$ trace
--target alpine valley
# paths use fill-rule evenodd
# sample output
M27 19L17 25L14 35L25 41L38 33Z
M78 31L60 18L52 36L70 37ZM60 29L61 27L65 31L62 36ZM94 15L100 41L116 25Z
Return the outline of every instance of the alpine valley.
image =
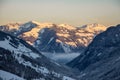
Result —
M84 25L80 27L76 27L66 24L61 24L45 23L41 23L34 21L28 21L30 22L22 23L10 23L6 25L1 25L0 27L0 31L3 31L10 34L15 36L24 40L28 43L34 47L44 55L47 57L52 59L60 63L66 63L79 55L88 45L93 39L96 35L106 30L108 28L103 25L95 23L93 24Z
M79 27L75 27L67 24L61 24L45 23L41 23L34 21L28 21L30 22L22 23L10 23L5 25L1 25L0 28L0 80L120 80L120 25L113 26L107 27L103 25L97 23L84 25Z
M76 79L73 73L72 74L72 70L65 66L59 64L49 59L44 56L38 51L33 47L21 39L17 38L6 33L0 31L0 79L3 80L22 80L26 79L29 80L65 80L67 79L74 80ZM7 75L9 76L6 76Z

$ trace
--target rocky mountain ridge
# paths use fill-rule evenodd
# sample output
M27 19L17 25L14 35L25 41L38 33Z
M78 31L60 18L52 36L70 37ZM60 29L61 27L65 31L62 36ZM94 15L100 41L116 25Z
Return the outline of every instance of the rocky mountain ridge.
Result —
M120 25L116 25L118 26L112 26L110 27L105 31L96 36L90 44L82 54L81 54L76 58L67 64L67 65L71 67L79 70L80 71L80 75L79 76L80 80L119 80L120 78L120 66L119 68L120 64Z
M40 37L44 37L39 35L42 35L40 34L42 30L42 29L47 28L49 28L49 30L52 30L49 34L53 34L51 33L55 32L55 36L53 37L56 37L55 41L52 42L55 42L54 46L57 45L58 47L58 44L60 49L57 51L55 50L57 49L53 49L52 52L67 52L68 53L74 51L74 52L84 48L91 42L94 37L95 36L105 30L106 30L107 27L104 26L96 23L82 26L83 27L74 27L70 25L66 24L58 24L60 25L49 23L40 23L33 21L31 21L24 24L18 25L14 28L10 29L3 28L7 26L6 25L2 26L0 26L0 30L3 31L7 31L5 32L9 31L8 32L20 37L21 38L28 42L28 43L32 45L35 44L37 44L33 46L37 47L40 45L35 43L39 42L38 41ZM47 40L47 39L47 37L50 35L46 34L49 32L44 31L46 32L43 33L47 35L46 38L46 44L41 46L45 47L48 44L49 40L53 39L52 38L52 37ZM46 51L48 50L49 53L49 50L48 49L45 49L42 51ZM12 26L12 25L6 27L8 27L8 28ZM39 48L40 50L43 48ZM51 46L50 44L49 48ZM64 48L67 47L66 49Z

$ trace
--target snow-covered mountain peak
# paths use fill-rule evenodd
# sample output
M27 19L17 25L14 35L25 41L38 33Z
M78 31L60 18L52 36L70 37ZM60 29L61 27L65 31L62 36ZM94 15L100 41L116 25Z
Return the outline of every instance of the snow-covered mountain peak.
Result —
M40 25L40 23L36 21L30 21L27 23L33 24Z
M20 26L20 28L28 28L32 27L32 28L37 26L38 23L34 21L30 21Z
M80 28L92 28L103 27L104 29L105 26L101 24L97 23L93 23L91 24L84 25Z
M18 36L19 35L25 32L31 31L31 30L39 25L37 22L33 21L30 21L26 23L21 25L19 28L14 34Z
M107 28L106 26L96 23L92 23L94 24L88 24L81 27L81 29L86 31L91 32L95 34L99 32L105 31Z
M66 28L70 30L74 30L77 29L73 26L66 24L59 24L58 27L62 28L60 27Z
M22 25L22 23L9 23L5 25L1 25L0 28L1 31L9 31L18 30L20 25Z

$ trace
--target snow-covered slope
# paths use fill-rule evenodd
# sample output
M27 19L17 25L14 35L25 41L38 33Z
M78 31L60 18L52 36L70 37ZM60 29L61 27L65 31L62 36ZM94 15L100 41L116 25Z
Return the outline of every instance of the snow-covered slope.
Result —
M79 70L80 71L80 75L79 76L80 80L120 80L120 24L116 26L112 26L110 27L105 31L96 36L91 43L82 54L81 54L76 58L67 64L69 66L73 68L75 68Z
M0 80L26 80L14 74L1 70L0 71Z
M1 77L4 73L5 74L11 75L10 79L13 75L13 77L16 75L20 77L23 77L21 78L20 79L24 78L23 79L31 80L32 79L37 79L42 80L40 79L51 80L61 80L65 78L66 77L71 79L75 79L74 74L73 76L72 70L71 70L68 68L64 66L62 66L59 64L53 61L48 59L45 57L34 48L21 39L19 39L6 33L0 31L0 70L1 68L0 73L0 78L7 79L7 75L5 78L5 76ZM2 75L1 72L4 72ZM12 74L9 74L10 73Z
M24 24L22 24L16 32L13 33L17 36L18 36L24 33L25 32L31 31L32 29L38 25L40 24L38 23L33 21L29 21L31 22L28 22Z
M42 31L39 32L39 35L37 39L34 43L34 47L40 51L45 52L59 53L61 52L62 53L66 52L66 53L70 52L70 48L69 45L66 44L66 46L64 43L55 41L57 40L57 38L56 31L52 29L48 28L44 28L40 30Z
M22 25L22 23L8 23L10 24L2 25L0 27L0 31L9 32L7 33L14 34L14 32L18 30L20 28L18 27Z

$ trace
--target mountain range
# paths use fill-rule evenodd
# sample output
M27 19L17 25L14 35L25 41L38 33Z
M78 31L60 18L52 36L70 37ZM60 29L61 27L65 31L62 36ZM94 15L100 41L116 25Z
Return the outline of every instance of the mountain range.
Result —
M23 79L32 80L120 80L120 29L120 25L114 26L106 27L102 25L94 23L94 24L85 25L81 27L73 27L69 25L65 24L60 24L60 25L49 23L40 23L33 21L31 21L24 24L18 23L0 26L0 79L3 80L25 80ZM41 54L41 52L52 53L69 53L74 52L74 53L78 52L80 56L78 56L69 62L65 65L61 64L59 64L53 60L52 60Z
M0 26L0 30L3 31L7 32L20 38L21 38L26 41L30 44L32 45L38 50L42 52L60 53L65 53L78 52L84 50L96 35L106 30L108 28L103 25L97 24L97 23L85 25L80 27L74 27L70 25L66 24L59 24L59 25L51 23L39 23L35 21L30 21L26 23L11 23L6 25L2 25Z

